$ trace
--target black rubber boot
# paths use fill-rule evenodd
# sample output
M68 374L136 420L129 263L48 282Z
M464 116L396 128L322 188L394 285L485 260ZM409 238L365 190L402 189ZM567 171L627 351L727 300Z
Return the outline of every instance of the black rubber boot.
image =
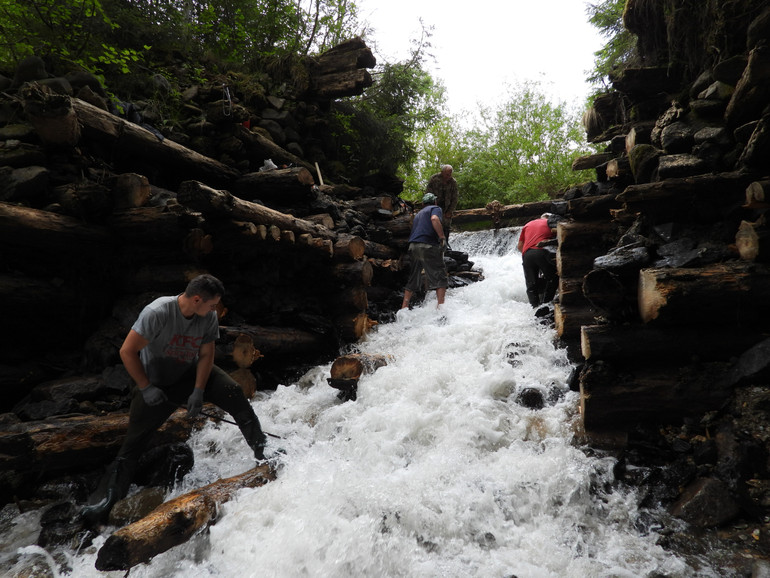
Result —
M118 458L110 465L97 490L94 495L99 496L102 492L104 495L100 501L86 506L80 511L79 516L82 521L92 524L102 522L106 522L113 505L127 494L133 472L132 464L126 458Z
M266 437L262 431L260 423L256 415L252 410L248 410L234 416L236 422L250 448L253 450L255 458L258 462L262 462L266 459L264 453L266 442Z

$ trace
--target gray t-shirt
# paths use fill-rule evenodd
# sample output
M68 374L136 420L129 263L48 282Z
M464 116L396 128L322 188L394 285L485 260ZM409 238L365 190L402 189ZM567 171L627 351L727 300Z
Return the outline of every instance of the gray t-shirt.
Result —
M140 351L140 358L151 384L161 387L169 386L178 380L189 368L197 363L199 350L202 345L216 340L220 336L217 313L213 311L204 316L195 315L190 319L185 318L182 314L177 301L178 296L165 296L157 299L144 308L134 324L132 329L149 341L148 345Z

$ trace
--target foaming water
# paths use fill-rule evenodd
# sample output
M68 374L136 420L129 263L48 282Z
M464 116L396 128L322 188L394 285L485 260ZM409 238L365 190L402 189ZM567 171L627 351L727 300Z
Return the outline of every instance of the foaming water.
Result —
M439 311L432 293L420 307L399 312L394 323L381 326L356 347L356 351L391 356L388 365L360 379L357 401L341 403L326 382L330 365L315 368L301 379L253 402L265 430L281 436L280 446L286 452L277 480L261 488L244 490L223 507L222 516L209 532L130 571L132 577L180 576L365 577L639 577L657 572L668 576L696 576L684 562L655 545L655 535L642 535L633 526L638 514L633 494L596 490L612 480L612 459L589 457L572 442L577 400L566 384L571 370L565 351L554 346L555 331L537 322L526 299L519 255L513 253L517 229L452 237L453 249L468 251L486 280L467 287L449 290L446 303ZM252 467L248 449L234 426L212 424L193 438L196 466L175 494ZM101 576L93 567L96 547L71 560L74 576ZM547 403L542 410L529 410L515 401L524 389L540 391Z

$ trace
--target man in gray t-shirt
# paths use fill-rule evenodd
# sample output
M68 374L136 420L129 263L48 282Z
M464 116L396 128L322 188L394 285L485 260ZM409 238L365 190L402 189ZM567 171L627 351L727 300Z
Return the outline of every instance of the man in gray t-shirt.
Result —
M219 336L217 308L225 289L216 277L205 274L192 279L183 294L158 298L144 308L129 332L120 350L121 359L137 386L131 402L128 431L115 461L110 465L97 494L81 512L83 519L93 522L105 519L114 503L126 495L139 459L153 434L179 406L185 406L191 418L199 415L204 401L210 401L232 415L258 461L263 461L266 439L254 410L238 384L226 373L214 364L215 342Z

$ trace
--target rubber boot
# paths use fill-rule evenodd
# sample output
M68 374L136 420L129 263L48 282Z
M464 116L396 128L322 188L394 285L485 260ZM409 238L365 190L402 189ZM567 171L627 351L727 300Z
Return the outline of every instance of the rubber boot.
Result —
M255 413L251 410L241 412L240 414L233 416L247 443L254 453L257 462L262 462L266 459L264 453L266 442L266 437L262 431L260 423Z
M80 512L79 517L84 521L92 524L100 522L106 522L113 505L127 494L133 471L131 464L126 458L117 458L114 462L110 465L95 494L98 495L104 491L104 497L96 503L85 506Z

